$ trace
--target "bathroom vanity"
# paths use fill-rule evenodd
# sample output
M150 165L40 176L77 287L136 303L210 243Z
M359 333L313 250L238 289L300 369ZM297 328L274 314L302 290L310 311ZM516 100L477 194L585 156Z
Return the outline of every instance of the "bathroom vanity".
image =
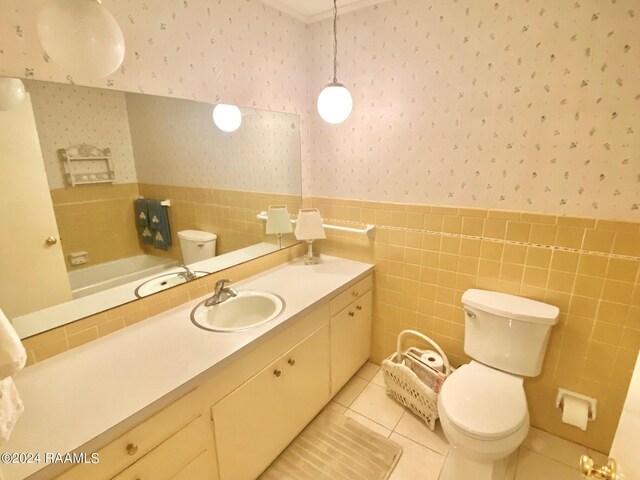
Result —
M2 465L6 480L56 478L61 480L92 479L144 480L148 479L229 480L254 479L263 471L343 386L369 357L371 340L372 265L326 256L322 264L307 266L299 259L233 285L240 290L267 290L283 297L286 306L279 317L257 328L234 332L211 332L195 327L189 317L191 310L202 298L25 369L15 380L25 404L25 411L3 452L44 453L86 453L86 463L40 463ZM98 453L99 463L92 463L91 454Z

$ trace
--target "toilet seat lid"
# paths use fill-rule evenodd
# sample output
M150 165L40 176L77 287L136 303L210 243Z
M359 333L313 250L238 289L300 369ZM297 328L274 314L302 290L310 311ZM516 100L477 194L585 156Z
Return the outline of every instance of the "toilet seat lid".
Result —
M487 440L505 437L519 429L527 419L527 404L523 386L523 378L497 370L476 362L472 362L459 368L444 382L441 392L441 405L450 421L463 432L473 437Z

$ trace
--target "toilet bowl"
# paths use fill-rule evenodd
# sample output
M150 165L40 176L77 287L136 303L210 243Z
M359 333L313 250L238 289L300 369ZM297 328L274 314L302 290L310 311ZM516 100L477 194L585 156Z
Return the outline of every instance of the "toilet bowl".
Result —
M450 453L440 479L508 479L516 471L510 468L509 455L515 452L526 436L529 429L529 415L521 377L515 376L472 361L456 370L446 381L438 399L438 411L443 430L451 446Z
M552 325L557 323L559 311L556 307L521 297L495 292L473 289L465 292L462 298L465 315L465 353L473 359L469 364L462 365L445 380L438 398L438 412L443 431L451 446L440 476L439 480L512 480L515 475L515 453L529 431L529 416L523 381L525 376L536 376L540 374Z

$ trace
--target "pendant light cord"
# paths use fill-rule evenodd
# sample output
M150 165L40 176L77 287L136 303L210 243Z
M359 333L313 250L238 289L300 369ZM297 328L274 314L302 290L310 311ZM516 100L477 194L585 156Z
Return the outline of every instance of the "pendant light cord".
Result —
M333 30L334 36L334 59L333 66L334 70L333 83L337 83L337 0L333 0L334 6L333 12L334 14Z

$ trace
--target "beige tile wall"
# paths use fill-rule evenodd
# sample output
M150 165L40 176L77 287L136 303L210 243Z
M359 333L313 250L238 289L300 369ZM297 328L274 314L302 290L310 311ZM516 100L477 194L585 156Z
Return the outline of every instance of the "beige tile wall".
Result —
M167 198L171 200L171 207L169 211L173 246L166 252L145 246L149 253L157 255L166 255L182 261L177 232L182 230L193 229L212 232L217 234L216 254L220 255L261 242L275 242L275 236L265 236L265 222L256 219L257 214L268 209L268 205L287 205L289 212L297 213L301 203L301 196L268 193L248 192L228 190L148 184L140 183L139 187L141 196L150 198L163 199Z
M104 184L79 186L50 190L67 269L71 269L68 253L86 250L89 254L89 261L85 266L97 264L143 253L136 234L133 207L133 200L139 196L137 183L126 184Z
M60 353L64 352L173 308L212 292L216 281L221 278L230 278L236 282L303 255L303 246L299 244L210 275L156 294L106 311L22 340L28 355L27 365L42 361Z
M489 289L520 295L557 305L561 310L560 323L553 328L542 374L525 382L533 425L600 451L609 451L640 344L640 286L638 274L640 258L640 224L571 217L562 217L505 211L356 201L314 197L310 202L320 210L328 223L345 224L356 222L377 224L376 240L360 235L327 231L328 239L316 243L321 252L376 263L372 358L377 364L394 350L397 334L404 329L416 329L435 339L446 351L455 365L468 361L463 351L464 319L460 302L462 293L469 288ZM558 386L596 397L598 401L598 420L585 432L562 423L554 402Z

